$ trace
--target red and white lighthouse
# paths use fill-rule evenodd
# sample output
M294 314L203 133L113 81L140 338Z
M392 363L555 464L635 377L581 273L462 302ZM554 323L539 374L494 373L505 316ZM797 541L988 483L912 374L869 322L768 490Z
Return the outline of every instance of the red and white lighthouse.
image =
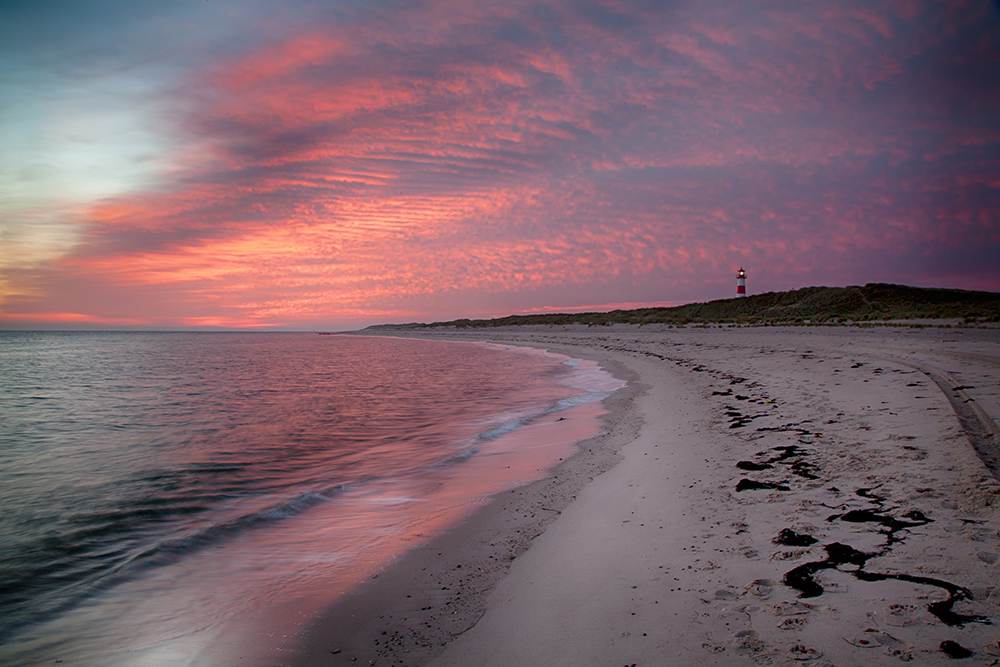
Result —
M746 273L741 266L737 274L737 297L746 297Z

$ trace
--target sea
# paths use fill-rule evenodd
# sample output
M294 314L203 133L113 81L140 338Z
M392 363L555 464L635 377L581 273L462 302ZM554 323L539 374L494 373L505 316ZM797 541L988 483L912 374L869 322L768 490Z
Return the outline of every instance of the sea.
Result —
M0 665L264 667L289 663L313 619L341 595L470 514L494 494L533 481L574 451L575 443L600 432L601 400L625 384L591 362L524 347L391 337L258 332L0 332Z

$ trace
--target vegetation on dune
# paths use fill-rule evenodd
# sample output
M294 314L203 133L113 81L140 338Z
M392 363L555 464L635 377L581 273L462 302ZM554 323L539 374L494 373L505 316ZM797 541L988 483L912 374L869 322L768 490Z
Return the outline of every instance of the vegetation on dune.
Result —
M835 287L810 287L792 291L764 293L743 298L732 298L665 308L647 308L570 314L558 313L515 315L487 320L462 319L428 324L385 325L381 327L493 327L517 325L565 325L572 324L605 325L620 323L681 325L719 323L742 324L809 324L931 319L960 319L967 323L1000 321L1000 293L951 289L923 288L877 283L861 286Z

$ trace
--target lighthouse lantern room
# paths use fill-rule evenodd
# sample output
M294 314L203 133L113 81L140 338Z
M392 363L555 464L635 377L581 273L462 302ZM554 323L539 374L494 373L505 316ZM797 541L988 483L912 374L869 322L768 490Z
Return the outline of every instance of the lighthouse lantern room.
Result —
M746 273L741 266L737 274L737 297L746 297Z

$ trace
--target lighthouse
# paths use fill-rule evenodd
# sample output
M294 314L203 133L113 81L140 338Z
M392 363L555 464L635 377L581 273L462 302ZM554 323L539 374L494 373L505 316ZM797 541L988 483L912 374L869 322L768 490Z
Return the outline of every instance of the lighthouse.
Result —
M741 266L737 274L737 297L746 297L746 273Z

